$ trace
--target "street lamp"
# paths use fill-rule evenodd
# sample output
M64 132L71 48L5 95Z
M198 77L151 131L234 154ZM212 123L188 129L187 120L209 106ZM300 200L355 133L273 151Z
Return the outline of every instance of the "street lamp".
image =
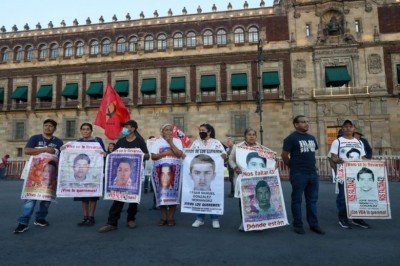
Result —
M259 132L260 130L260 142L262 146L263 144L263 137L262 116L262 112L263 114L262 105L263 95L262 74L261 67L262 65L264 60L263 53L263 44L262 39L259 39L257 46L257 59L256 57L257 65L257 71L258 85L258 89L256 93L256 110L255 112L259 114L259 119L260 127Z

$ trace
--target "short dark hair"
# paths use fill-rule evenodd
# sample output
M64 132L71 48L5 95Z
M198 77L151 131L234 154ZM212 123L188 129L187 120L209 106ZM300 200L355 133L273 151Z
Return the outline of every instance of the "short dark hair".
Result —
M264 163L265 165L267 162L265 157L261 157L257 152L251 152L247 154L246 159L246 164L248 164L251 159L254 158L258 158L262 159L262 160Z
M92 132L93 130L93 125L89 123L85 122L86 123L82 123L82 125L80 127L81 131L84 126L88 126Z
M209 155L203 154L197 154L192 160L190 164L190 172L191 172L194 165L197 164L206 163L210 163L212 166L214 173L215 171L215 163L213 159Z
M304 115L299 115L295 117L294 117L293 121L293 125L300 122L298 120L300 119L298 118L307 117Z
M357 149L356 148L352 148L346 153L346 157L349 158L350 153L351 153L355 152L359 154L359 156L361 156L361 152Z
M52 124L56 129L57 126L57 122L55 120L51 119L46 119L45 121L44 119L43 125L47 124L48 123Z
M90 164L90 159L88 155L86 154L80 154L76 156L73 162L74 167L75 166L78 160L85 160L89 163L87 164Z
M119 159L118 163L118 167L121 163L125 163L129 164L131 170L133 168L132 163L132 159L125 157L121 157L123 158Z
M262 180L258 181L258 182L255 188L255 192L257 192L258 189L264 187L266 187L269 193L271 193L270 188L267 183L266 181Z
M374 176L374 174L372 170L368 168L364 167L357 173L357 181L359 181L359 177L362 173L363 174L367 173L372 175L372 180L375 181Z

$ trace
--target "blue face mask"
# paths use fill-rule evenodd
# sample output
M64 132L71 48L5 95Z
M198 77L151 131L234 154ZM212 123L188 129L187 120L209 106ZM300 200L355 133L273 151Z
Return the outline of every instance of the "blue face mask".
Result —
M129 135L129 130L128 129L124 127L122 130L122 135L125 137Z

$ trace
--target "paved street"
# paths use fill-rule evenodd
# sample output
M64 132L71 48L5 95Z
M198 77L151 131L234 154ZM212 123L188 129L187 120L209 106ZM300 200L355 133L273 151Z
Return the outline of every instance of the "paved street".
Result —
M125 223L127 214L123 213L118 230L103 234L98 233L97 229L106 222L111 201L100 201L96 215L96 226L83 228L75 226L81 219L80 202L75 202L71 199L59 199L57 203L51 205L48 219L51 224L47 229L34 226L32 220L29 230L19 235L13 234L17 218L20 214L22 203L20 199L21 181L1 181L0 182L0 211L2 219L0 225L0 265L162 265L312 265L398 265L400 258L400 229L399 216L400 183L390 183L390 197L392 205L392 220L369 220L372 229L355 228L351 230L342 229L337 224L334 189L334 184L324 181L320 186L319 214L321 227L328 233L323 237L307 230L305 235L296 235L289 226L258 232L241 233L237 229L240 223L240 218L237 199L225 198L225 213L220 220L222 228L218 230L212 229L209 220L202 228L191 228L195 215L177 213L175 227L160 227L156 225L160 217L159 211L149 210L152 204L152 194L143 194L142 200L137 217L138 228L128 229ZM282 182L289 219L291 222L290 203L290 183Z

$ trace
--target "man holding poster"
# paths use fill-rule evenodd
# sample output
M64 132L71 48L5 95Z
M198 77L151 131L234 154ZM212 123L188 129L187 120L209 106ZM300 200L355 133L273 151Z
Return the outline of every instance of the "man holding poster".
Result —
M48 164L53 164L53 168L55 163L50 163L50 161L58 162L58 156L60 151L60 147L63 145L63 141L53 135L57 127L57 122L51 119L46 119L43 124L43 133L31 137L25 147L25 154L33 156L29 162L33 161L35 156L37 158L45 157L54 159L48 159ZM14 231L15 234L22 233L27 230L30 218L33 212L39 196L44 195L40 193L25 193L25 189L29 186L30 178L36 176L34 169L30 169L28 176L25 180L22 198L25 198L22 211L22 215L18 220L18 225ZM55 196L53 188L53 195L51 196L47 194L44 196L47 196L40 201L40 208L38 212L36 212L36 218L34 224L40 226L44 227L49 225L45 218L46 218L51 201ZM44 167L41 175L46 176L44 172L52 170ZM41 179L42 184L47 183L47 180ZM39 176L41 176L39 171ZM49 184L51 184L50 180Z

